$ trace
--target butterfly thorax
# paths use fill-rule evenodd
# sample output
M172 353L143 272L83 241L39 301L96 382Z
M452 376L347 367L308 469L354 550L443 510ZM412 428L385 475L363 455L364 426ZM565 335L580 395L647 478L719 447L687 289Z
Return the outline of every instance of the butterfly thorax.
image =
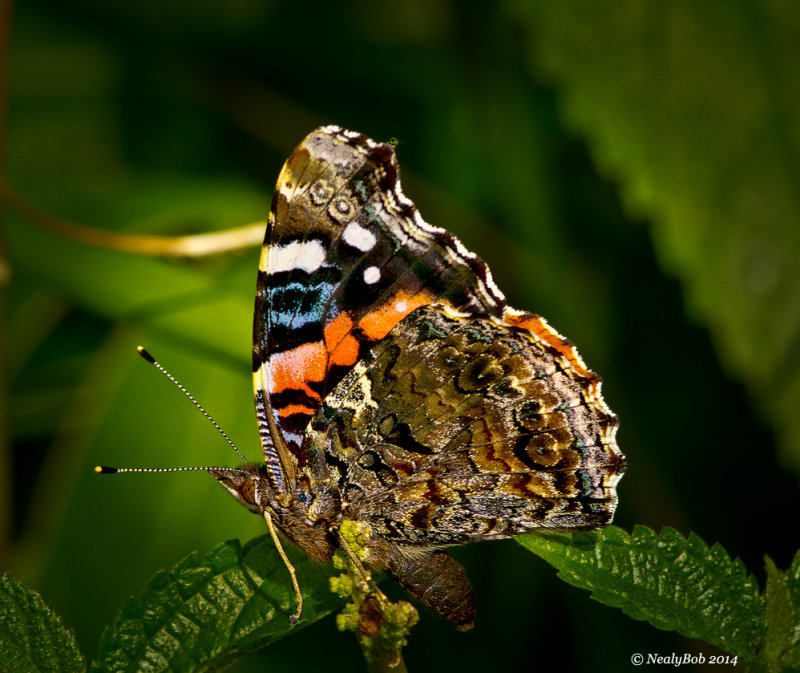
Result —
M234 498L250 511L261 516L268 513L278 528L316 561L327 562L332 556L336 545L335 538L331 531L341 518L338 489L324 482L313 483L308 477L299 479L294 490L287 493L277 493L269 480L265 467L248 465L232 470L209 470L210 474L218 480Z

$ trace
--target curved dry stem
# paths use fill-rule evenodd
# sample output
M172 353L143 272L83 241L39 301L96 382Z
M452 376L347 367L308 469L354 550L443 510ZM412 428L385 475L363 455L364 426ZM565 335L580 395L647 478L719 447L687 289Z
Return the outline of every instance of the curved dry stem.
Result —
M29 202L11 187L4 179L0 178L0 200L19 215L32 224L47 231L85 244L143 255L169 257L194 258L220 254L226 252L260 246L262 242L267 223L262 221L218 232L180 236L166 236L120 233L92 228L50 215Z

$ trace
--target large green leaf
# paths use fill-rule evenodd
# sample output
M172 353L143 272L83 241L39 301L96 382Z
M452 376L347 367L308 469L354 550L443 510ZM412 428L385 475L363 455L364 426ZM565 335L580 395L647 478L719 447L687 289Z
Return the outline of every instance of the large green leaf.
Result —
M44 602L38 593L8 575L3 575L0 579L0 669L5 673L80 673L86 670L86 664L72 633L66 629L60 619Z
M621 609L635 619L644 620L661 629L677 631L687 636L702 639L752 663L758 662L758 651L765 634L764 601L756 581L748 575L740 560L732 561L721 546L708 547L696 534L686 538L668 527L659 534L644 526L637 526L630 535L619 528L611 526L599 532L571 535L535 534L515 538L524 546L556 567L560 577L571 584L591 591L596 600Z
M767 632L762 652L765 659L769 662L770 670L800 670L800 593L798 585L798 569L800 569L800 551L795 556L790 569L785 573L776 568L770 557L766 558L767 579L766 598Z
M561 92L568 121L587 138L599 165L619 182L630 209L651 219L653 239L663 265L681 279L693 318L708 325L726 369L745 381L776 428L786 456L800 470L800 428L795 417L800 401L800 189L800 139L796 121L800 116L800 42L796 38L800 17L800 5L791 0L646 3L635 0L609 3L571 0L564 2L513 2L532 30L531 50L538 68L542 65Z
M128 600L102 638L97 661L92 664L92 673L118 673L142 671L184 673L221 669L255 649L264 646L323 617L344 602L329 590L328 579L332 570L313 563L305 555L297 554L293 560L304 597L304 607L300 623L292 628L289 618L295 609L294 596L288 572L268 535L251 541L242 547L237 540L220 544L205 555L191 554L169 570L156 574L141 594Z

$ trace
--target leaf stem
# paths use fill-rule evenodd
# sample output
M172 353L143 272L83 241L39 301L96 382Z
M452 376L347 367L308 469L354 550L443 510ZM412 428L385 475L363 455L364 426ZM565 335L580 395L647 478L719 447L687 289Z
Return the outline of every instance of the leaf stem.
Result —
M4 178L0 177L0 200L26 220L38 227L64 237L94 246L119 250L136 254L177 258L193 258L207 256L261 245L267 223L262 221L218 232L181 236L163 236L139 234L128 234L98 229L78 224L46 213L28 201L8 184Z

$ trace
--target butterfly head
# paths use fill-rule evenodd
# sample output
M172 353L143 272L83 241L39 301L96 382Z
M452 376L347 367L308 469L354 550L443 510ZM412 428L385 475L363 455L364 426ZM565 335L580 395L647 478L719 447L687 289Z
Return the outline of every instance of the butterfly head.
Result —
M208 470L209 474L219 481L234 498L252 512L261 515L269 508L274 511L279 505L269 484L264 467L247 465L240 468L233 469L223 468L212 468Z

